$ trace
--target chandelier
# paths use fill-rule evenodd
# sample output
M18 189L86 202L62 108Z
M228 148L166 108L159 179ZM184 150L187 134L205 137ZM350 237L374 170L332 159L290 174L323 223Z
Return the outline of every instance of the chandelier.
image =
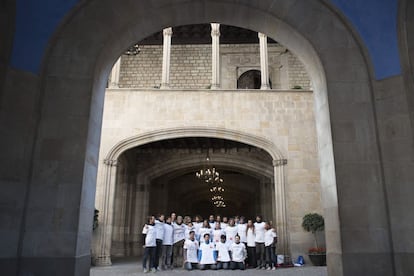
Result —
M207 151L206 162L205 166L201 169L195 173L196 177L206 183L212 185L210 188L210 192L213 194L211 198L212 204L217 208L225 208L226 206L222 193L224 192L224 188L220 185L223 183L223 179L221 178L219 173L214 166L213 167L210 163L209 151Z
M216 184L223 183L223 179L221 178L219 173L216 169L215 167L211 166L208 152L207 151L206 163L206 167L197 172L196 173L196 177L201 180L207 183Z

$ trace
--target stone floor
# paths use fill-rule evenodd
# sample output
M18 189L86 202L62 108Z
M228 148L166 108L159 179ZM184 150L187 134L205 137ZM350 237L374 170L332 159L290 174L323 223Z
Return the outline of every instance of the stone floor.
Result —
M214 275L220 276L239 275L267 275L290 276L327 276L327 271L326 267L305 266L301 267L285 268L280 268L274 271L250 269L244 271L236 270L234 271L228 270L210 271L212 270L202 271L196 270L188 272L182 269L177 269L170 271L162 271L155 273L161 275L189 275L194 276L201 275L205 276ZM93 267L92 266L90 276L103 276L118 275L122 276L131 275L145 275L142 270L142 265L140 261L129 259L117 260L113 261L113 265L109 267Z

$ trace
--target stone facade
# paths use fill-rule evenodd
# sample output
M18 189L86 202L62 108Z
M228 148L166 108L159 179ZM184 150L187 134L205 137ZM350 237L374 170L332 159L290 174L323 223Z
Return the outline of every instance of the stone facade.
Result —
M105 209L99 205L103 196L104 168L103 161L114 146L120 142L131 137L143 135L156 131L178 128L189 129L196 127L227 129L256 136L271 141L287 160L288 164L285 169L285 188L286 212L289 241L280 241L289 243L293 255L304 255L303 249L313 246L312 236L301 229L301 220L304 214L310 212L322 212L318 160L318 154L315 123L313 93L309 91L295 91L219 90L195 90L191 91L181 90L157 90L108 89L106 93L98 174L97 199L97 208ZM119 170L125 171L124 164L118 166L117 195L115 200L114 227L113 237L115 246L113 255L139 254L127 245L137 241L144 217L148 214L151 182L147 180L149 176L137 174L132 169L129 185L125 185L125 176L119 176ZM129 217L124 214L127 207L125 198L130 188L135 189L133 201L142 207L136 207L133 216ZM266 209L267 219L278 223L273 210L274 203L269 205L262 204L258 210ZM264 183L258 190L265 194L275 194L275 189ZM176 152L175 156L181 156L175 163L184 162L186 156L190 156L188 152ZM156 155L162 160L163 156L170 158L166 152ZM147 187L144 192L137 193L140 187ZM271 173L273 165L268 162ZM168 196L161 201L168 202ZM268 198L266 202L271 203L272 199ZM131 226L131 217L135 220ZM245 164L239 163L240 169ZM172 210L162 210L167 212ZM125 235L121 234L125 230Z
M211 45L200 44L202 45L171 45L170 89L205 89L210 87L211 83L212 66L211 57ZM122 55L121 62L121 68L119 86L121 88L160 88L161 80L162 56L162 45L141 45L139 54L135 56ZM269 72L269 76L273 89L290 89L295 86L299 86L304 89L310 89L310 79L301 61L294 55L278 44L268 44ZM220 49L221 69L220 67L221 85L221 89L237 89L237 80L240 75L249 70L260 70L260 61L259 44L221 44Z

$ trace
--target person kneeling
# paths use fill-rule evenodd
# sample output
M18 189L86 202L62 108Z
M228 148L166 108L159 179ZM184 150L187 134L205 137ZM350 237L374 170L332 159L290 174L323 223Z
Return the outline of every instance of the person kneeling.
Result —
M197 252L199 247L198 242L195 238L195 231L190 231L189 234L189 239L187 239L184 243L183 247L184 251L184 268L188 270L198 269L198 259Z
M233 270L237 269L244 270L245 266L244 262L247 256L246 248L244 244L240 242L240 237L237 235L235 238L235 242L230 246L231 258L232 256L231 269Z
M230 267L230 260L231 262L230 253L230 244L226 242L226 235L221 235L220 240L220 242L216 243L216 249L218 253L217 260L217 269L229 269Z
M204 243L201 243L199 247L199 253L198 257L199 263L199 267L202 271L209 268L215 270L217 269L216 263L217 253L214 245L210 240L210 236L207 232L203 237L204 239Z

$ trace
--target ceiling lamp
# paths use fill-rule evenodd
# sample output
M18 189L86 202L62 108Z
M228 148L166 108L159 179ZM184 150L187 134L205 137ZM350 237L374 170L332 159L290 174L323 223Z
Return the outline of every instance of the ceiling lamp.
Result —
M221 178L219 173L215 168L215 167L210 164L210 160L209 155L207 150L206 163L206 164L204 168L197 172L196 173L196 177L205 182L208 183L214 184L223 183L223 179Z

